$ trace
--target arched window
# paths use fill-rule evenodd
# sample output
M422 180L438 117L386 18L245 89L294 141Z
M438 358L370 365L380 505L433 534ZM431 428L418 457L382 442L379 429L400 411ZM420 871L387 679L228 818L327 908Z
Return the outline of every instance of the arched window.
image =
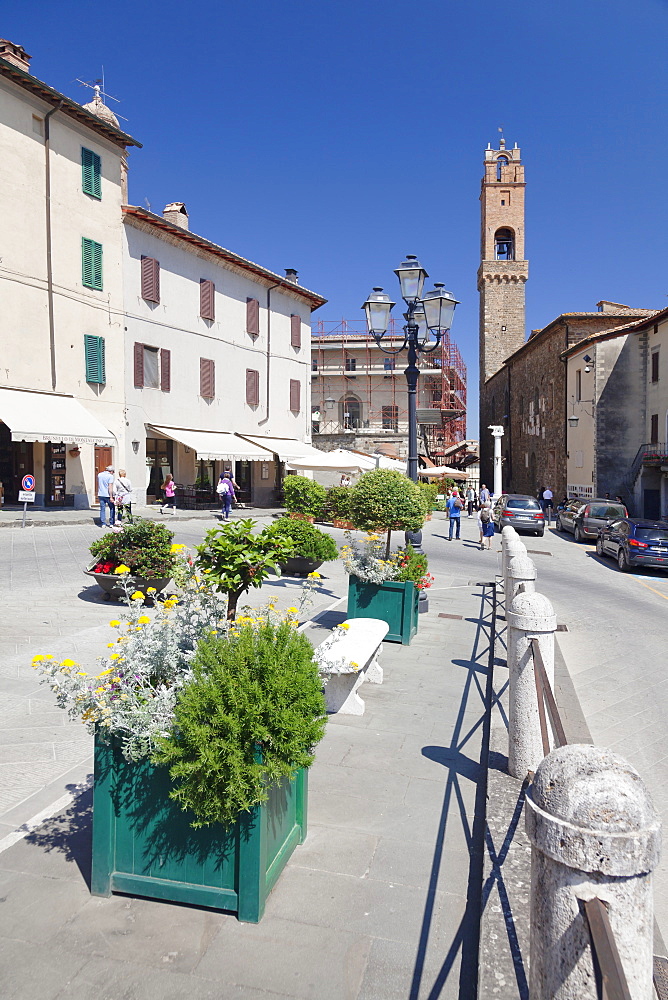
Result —
M502 167L508 165L509 161L506 156L500 156L497 160L497 174L496 178L498 182L502 180Z
M513 231L507 228L503 228L496 231L494 239L495 241L495 259L500 260L515 260L515 247Z

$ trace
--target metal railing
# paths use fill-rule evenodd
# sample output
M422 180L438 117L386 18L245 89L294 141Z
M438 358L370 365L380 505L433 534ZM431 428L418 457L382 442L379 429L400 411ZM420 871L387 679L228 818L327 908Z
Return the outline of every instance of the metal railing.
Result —
M599 1000L632 1000L626 976L621 961L605 903L598 896L583 902L584 913L590 936ZM568 742L565 730L545 667L538 640L535 636L530 642L533 661L543 753L546 757L551 751L547 720L548 715L556 747L566 746Z

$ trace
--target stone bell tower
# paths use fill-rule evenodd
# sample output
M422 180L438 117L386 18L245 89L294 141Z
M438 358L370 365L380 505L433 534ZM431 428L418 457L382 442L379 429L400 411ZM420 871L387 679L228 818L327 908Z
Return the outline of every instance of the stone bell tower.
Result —
M518 146L507 150L505 140L501 137L498 149L492 149L490 144L485 152L485 170L481 190L481 262L478 273L478 287L480 298L480 329L479 338L481 387L501 366L506 358L525 342L525 283L528 277L528 262L525 258L524 241L524 171Z

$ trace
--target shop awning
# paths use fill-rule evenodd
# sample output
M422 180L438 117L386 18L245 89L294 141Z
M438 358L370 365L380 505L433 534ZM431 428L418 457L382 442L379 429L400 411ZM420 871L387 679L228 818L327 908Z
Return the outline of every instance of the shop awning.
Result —
M277 454L280 460L289 464L292 459L317 459L322 458L323 452L309 444L301 442L296 439L267 437L255 435L240 435L239 437L254 444L267 451Z
M271 456L268 451L230 432L209 431L157 426L152 424L152 429L159 434L180 443L196 452L198 458L207 461L223 460L230 461L271 461Z
M0 419L10 428L12 441L67 443L82 445L91 444L110 445L115 443L115 437L98 419L87 411L84 406L71 396L7 388L0 388Z

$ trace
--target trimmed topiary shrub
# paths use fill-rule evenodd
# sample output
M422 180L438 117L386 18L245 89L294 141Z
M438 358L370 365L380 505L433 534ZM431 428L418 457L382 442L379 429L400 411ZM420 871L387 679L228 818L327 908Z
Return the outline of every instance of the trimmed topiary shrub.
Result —
M302 476L290 475L285 478L283 483L284 503L285 509L290 513L295 513L315 517L320 517L323 511L327 495L325 487L315 481Z
M420 530L424 523L427 510L420 487L398 471L378 469L366 472L355 486L351 488L350 515L355 527L372 532L387 531L387 552L389 553L391 531L394 529L416 531Z
M351 487L339 487L328 488L324 514L330 519L334 519L347 521L350 517L350 511Z
M288 517L281 517L267 528L264 533L271 538L278 538L290 540L294 546L293 556L314 561L331 561L338 558L338 549L336 544L330 535L306 521L292 519Z

